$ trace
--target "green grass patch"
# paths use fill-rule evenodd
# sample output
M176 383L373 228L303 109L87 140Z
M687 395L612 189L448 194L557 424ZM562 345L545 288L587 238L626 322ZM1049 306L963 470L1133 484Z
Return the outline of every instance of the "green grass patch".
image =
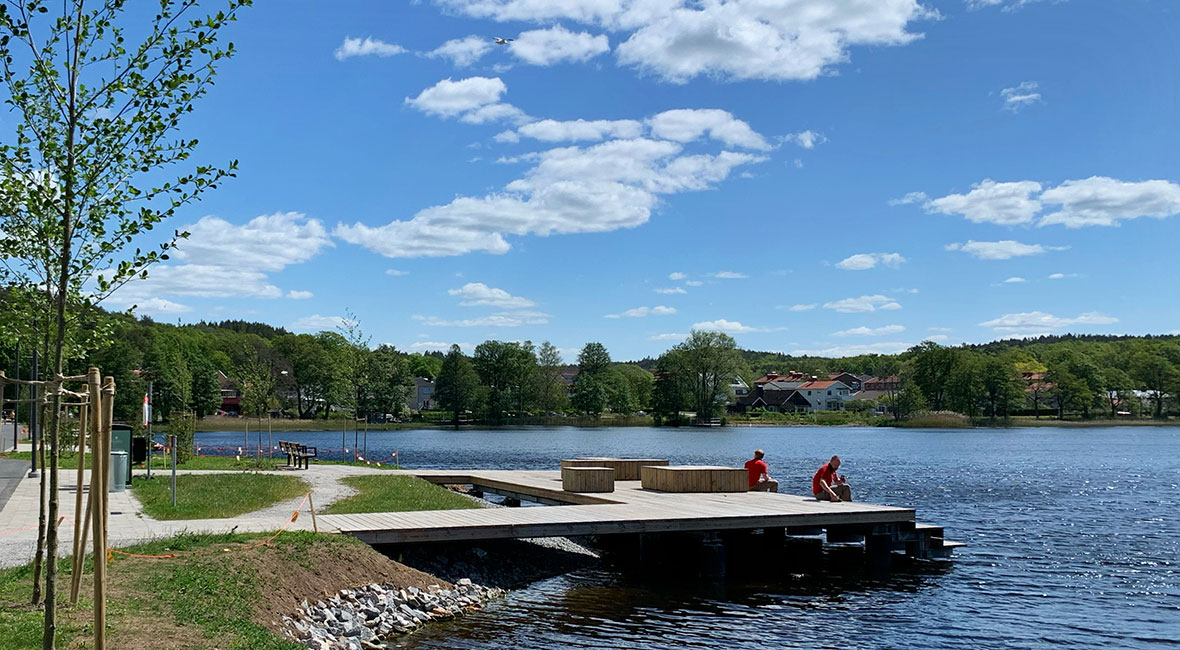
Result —
M350 476L342 479L343 483L358 490L359 494L333 503L321 512L325 514L341 514L375 512L468 509L479 507L472 500L414 476L400 475L380 476Z
M138 554L195 553L187 556L162 560L117 557L108 567L108 640L138 639L129 645L141 647L248 650L299 650L303 647L272 632L252 619L262 593L260 586L267 577L254 568L250 559L273 553L281 557L279 564L299 559L315 546L334 546L360 543L350 537L288 532L275 539L270 547L240 551L234 547L262 540L270 534L184 535L123 549ZM42 610L28 604L32 580L32 566L0 570L0 650L24 650L41 647ZM68 605L70 559L60 561L57 647L92 647L91 561L89 556L78 606Z
M282 501L297 497L309 491L308 485L296 477L254 473L237 473L233 474L180 474L176 477L177 489L177 506L171 506L170 478L160 474L150 479L138 476L133 479L132 490L136 498L143 504L145 513L156 519L167 520L226 518L261 509Z

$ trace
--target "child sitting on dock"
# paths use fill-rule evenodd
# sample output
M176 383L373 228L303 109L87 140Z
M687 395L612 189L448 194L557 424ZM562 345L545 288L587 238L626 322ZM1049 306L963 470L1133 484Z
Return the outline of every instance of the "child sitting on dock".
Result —
M763 459L764 454L763 450L759 449L754 451L754 458L748 461L744 465L748 472L749 476L749 487L750 491L757 491L778 492L778 482L768 476L768 465Z
M841 463L839 456L834 455L829 462L821 466L814 475L812 485L813 494L817 500L828 500L834 502L851 501L851 490L844 475L840 475L836 473Z

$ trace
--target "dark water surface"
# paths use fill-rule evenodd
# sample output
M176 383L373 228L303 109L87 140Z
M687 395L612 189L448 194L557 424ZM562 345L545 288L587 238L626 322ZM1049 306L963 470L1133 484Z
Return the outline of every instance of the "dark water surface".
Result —
M581 455L665 457L678 464L741 465L756 447L764 449L772 474L787 492L808 493L811 473L834 452L841 455L857 500L916 508L919 521L945 526L948 538L969 543L952 562L877 578L863 575L769 575L755 584L700 584L639 580L605 570L564 575L520 590L478 614L407 637L399 645L410 648L1010 648L1180 648L1180 428L905 430L862 428L790 428L658 429L640 428L399 431L369 433L367 449L370 459L387 460L396 449L402 465L418 468L557 468L559 459ZM339 451L340 432L283 432L281 437ZM241 432L197 433L197 445L232 447L242 444Z

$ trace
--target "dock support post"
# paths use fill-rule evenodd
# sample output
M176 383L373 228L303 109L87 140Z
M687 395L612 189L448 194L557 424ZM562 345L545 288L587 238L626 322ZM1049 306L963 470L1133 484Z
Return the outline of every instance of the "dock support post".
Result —
M505 497L503 501L503 505L510 507L521 507L521 502L519 498L511 497Z
M892 536L888 534L881 534L873 533L865 536L865 558L870 567L875 570L886 571L890 569L892 550Z
M704 577L713 578L724 578L727 572L725 543L717 532L703 533L701 547L702 559L701 566Z
M471 497L483 499L484 497L484 493L481 487L477 485L472 485L468 493Z

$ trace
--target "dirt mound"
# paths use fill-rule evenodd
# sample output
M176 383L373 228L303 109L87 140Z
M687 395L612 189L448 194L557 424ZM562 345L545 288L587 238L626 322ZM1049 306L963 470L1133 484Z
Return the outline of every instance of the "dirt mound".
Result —
M362 543L350 538L321 538L316 543L254 548L234 558L240 565L256 572L261 596L256 603L254 620L273 630L279 630L282 615L292 614L304 599L312 601L332 595L342 589L362 586L374 583L393 584L402 587L414 586L425 589L432 585L450 589L451 583L392 560Z

